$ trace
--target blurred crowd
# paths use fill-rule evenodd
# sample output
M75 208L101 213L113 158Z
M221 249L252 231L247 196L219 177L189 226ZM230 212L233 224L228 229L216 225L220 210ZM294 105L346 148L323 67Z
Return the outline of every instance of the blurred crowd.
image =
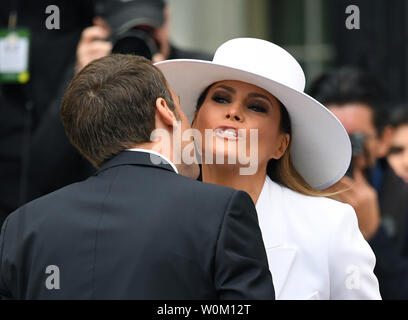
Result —
M357 214L360 231L368 242L376 255L377 261L375 271L380 283L381 294L384 299L408 299L408 268L407 251L408 241L407 232L408 222L407 218L408 208L407 194L408 190L406 171L408 160L405 150L408 143L408 136L406 132L407 107L393 107L389 105L386 91L372 75L359 69L350 67L342 67L325 72L315 80L310 89L310 94L334 113L349 134L352 147L352 159L348 172L331 190L340 192L332 198L352 205Z
M60 118L60 102L67 86L74 75L90 62L113 52L129 52L136 51L155 62L168 59L183 58L212 60L211 54L186 50L174 46L169 39L169 9L165 2L157 0L133 1L96 0L72 1L56 0L52 1L4 0L0 8L0 26L5 29L9 26L10 14L14 9L17 13L17 24L30 29L30 51L29 60L30 80L26 83L0 83L0 223L12 212L24 203L74 182L82 180L94 172L93 168L67 140ZM375 272L378 278L383 299L408 299L408 106L401 105L395 106L389 104L390 98L374 76L356 67L344 66L329 70L314 80L310 87L309 94L333 112L349 134L352 145L352 160L348 172L331 190L338 192L332 198L350 204L356 211L361 232L375 253L377 261ZM58 6L61 12L61 30L49 30L44 27L44 8L51 4ZM129 49L129 39L133 39L133 47Z

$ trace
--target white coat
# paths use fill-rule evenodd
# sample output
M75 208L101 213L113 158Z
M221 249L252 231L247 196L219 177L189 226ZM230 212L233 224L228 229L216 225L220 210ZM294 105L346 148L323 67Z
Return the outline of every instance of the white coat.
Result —
M373 272L375 264L375 255L359 230L355 211L351 206L327 198L306 196L293 191L274 182L267 176L256 205L259 222L263 237L275 289L276 299L381 299L378 282Z

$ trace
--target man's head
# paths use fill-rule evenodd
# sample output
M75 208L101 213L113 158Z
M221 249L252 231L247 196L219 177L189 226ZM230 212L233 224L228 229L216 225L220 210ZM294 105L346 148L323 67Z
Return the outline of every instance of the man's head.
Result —
M187 121L184 115L180 117L181 110L178 104L174 103L175 94L168 86L163 74L148 60L141 57L129 55L112 55L94 61L88 65L77 74L71 82L64 96L62 103L62 119L67 135L72 143L95 167L99 167L108 159L126 149L149 143L152 131L158 126L172 131L172 121L181 118L183 124Z
M368 74L360 70L348 67L344 67L339 69L330 71L323 74L312 84L310 93L314 98L322 103L335 114L350 135L360 133L364 138L364 142L367 158L363 166L372 167L375 163L379 152L381 135L386 122L384 118L384 108L386 101L386 95L384 90L376 80Z

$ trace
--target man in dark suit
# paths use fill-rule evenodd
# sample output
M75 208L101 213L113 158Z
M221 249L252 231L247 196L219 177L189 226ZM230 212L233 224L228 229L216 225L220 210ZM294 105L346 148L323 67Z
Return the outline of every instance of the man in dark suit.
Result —
M73 145L99 170L87 180L70 185L29 203L8 216L4 223L0 236L0 295L7 298L28 299L274 299L274 290L254 205L245 192L199 182L184 176L197 177L198 166L177 162L174 154L193 141L183 141L179 145L171 139L190 128L188 121L180 108L178 96L168 86L161 72L144 58L127 55L113 55L92 62L73 79L67 90L62 103L62 119L68 136Z

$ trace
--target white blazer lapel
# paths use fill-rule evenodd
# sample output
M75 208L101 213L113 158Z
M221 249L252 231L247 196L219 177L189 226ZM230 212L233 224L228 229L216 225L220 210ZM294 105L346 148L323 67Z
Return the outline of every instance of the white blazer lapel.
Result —
M272 276L275 289L276 298L279 298L285 285L288 276L296 256L297 249L289 243L285 216L284 196L285 196L281 186L272 181L269 177L266 177L265 183L256 205L259 222L268 258L268 263Z

